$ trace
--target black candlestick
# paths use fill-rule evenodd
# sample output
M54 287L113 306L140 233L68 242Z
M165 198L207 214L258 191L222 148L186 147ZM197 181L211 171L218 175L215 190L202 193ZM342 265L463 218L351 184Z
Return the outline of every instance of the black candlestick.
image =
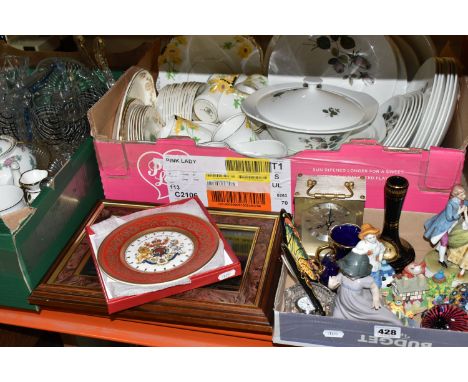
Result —
M408 189L409 183L406 178L398 176L392 176L387 179L384 191L385 203L384 224L380 240L386 247L387 250L384 257L387 261L394 269L396 273L400 273L407 265L414 261L415 257L415 252L412 246L405 240L399 237L399 222L404 200Z

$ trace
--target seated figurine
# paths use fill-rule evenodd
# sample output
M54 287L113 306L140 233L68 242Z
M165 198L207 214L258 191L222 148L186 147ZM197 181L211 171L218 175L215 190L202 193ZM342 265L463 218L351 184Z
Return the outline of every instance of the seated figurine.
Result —
M451 192L451 196L444 210L437 215L427 220L424 225L425 227L425 232L424 237L430 240L433 245L437 244L436 248L439 254L439 262L443 267L447 268L445 257L449 241L448 235L457 224L461 215L467 208L468 203L465 199L466 195L464 188L460 185L455 185Z
M337 261L340 268L340 273L336 276L330 276L328 283L328 288L333 289L338 288L332 316L336 318L371 321L383 324L402 325L396 316L381 303L380 295L380 291L373 278L370 276L372 268L368 256L364 256L352 251L348 255Z

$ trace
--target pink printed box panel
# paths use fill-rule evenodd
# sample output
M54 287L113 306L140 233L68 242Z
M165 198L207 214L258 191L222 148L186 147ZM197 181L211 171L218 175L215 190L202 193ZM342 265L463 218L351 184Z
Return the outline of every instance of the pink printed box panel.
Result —
M366 176L366 208L384 208L383 192L385 181L389 176L396 175L403 176L408 179L410 185L403 210L435 213L443 209L453 185L460 182L464 159L464 152L460 150L434 147L427 151L417 149L407 150L391 150L383 147L370 140L357 140L343 145L339 151L304 151L288 158L291 164L290 191L293 196L297 174L313 175ZM198 147L192 140L178 139L162 139L153 144L117 142L94 140L106 199L156 203L169 203L169 197L163 165L163 155L223 157L243 157L232 150L222 148ZM185 185L185 190L190 191L190 185ZM197 171L203 172L203 167Z

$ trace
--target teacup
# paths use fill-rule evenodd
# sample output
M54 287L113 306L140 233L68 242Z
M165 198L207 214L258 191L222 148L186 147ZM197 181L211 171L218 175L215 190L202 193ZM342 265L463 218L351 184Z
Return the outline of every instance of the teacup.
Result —
M358 236L360 232L360 228L358 225L350 223L343 223L345 224L336 225L330 228L328 238L328 244L318 247L315 255L317 259L320 259L320 254L327 249L330 250L335 261L340 259L347 255L358 243L360 240Z
M249 95L242 92L234 89L230 92L224 92L219 99L217 108L218 120L221 122L223 122L230 117L241 112L241 104L244 99Z
M240 91L249 95L262 88L268 85L267 77L259 74L247 75L240 75L235 84L235 88Z
M339 271L339 267L335 262L347 255L357 244L360 240L358 236L360 232L360 227L357 225L349 223L342 224L333 226L329 231L328 240L328 244L318 247L315 254L317 260L324 266L324 270L319 277L322 284L327 285L329 277L337 275ZM321 253L326 250L331 251L321 256Z
M23 190L19 187L12 185L4 185L0 187L0 216L13 212L22 208L27 207L27 204L24 198Z
M202 88L194 101L193 108L195 114L200 121L214 123L221 121L218 114L218 105L223 94L228 94L234 92L233 84L238 76L234 75L222 75L216 74L209 77L206 85Z
M193 139L197 144L202 143L210 142L212 137L212 132L200 126L196 123L192 122L176 116L171 116L168 120L166 124L161 131L160 138L166 138L172 136L188 137Z
M215 134L213 133L218 129L219 125L219 124L207 122L199 121L194 122L194 123L203 128L211 132L211 134Z
M219 125L218 129L217 129L212 138L213 141L223 141L230 145L233 145L238 143L249 142L258 140L258 138L254 131L253 131L251 123L243 113L239 113L229 118Z
M31 204L39 194L41 190L40 186L42 181L48 176L48 172L46 170L35 169L24 172L20 177L19 182L21 186L24 190L26 194L26 199L29 205Z

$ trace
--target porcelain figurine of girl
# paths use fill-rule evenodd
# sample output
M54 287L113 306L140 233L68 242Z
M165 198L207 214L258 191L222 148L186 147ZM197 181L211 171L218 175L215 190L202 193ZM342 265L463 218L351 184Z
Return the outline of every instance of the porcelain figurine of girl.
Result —
M371 275L379 288L382 288L381 266L385 250L385 246L376 238L380 234L380 230L376 228L369 224L363 224L361 227L361 231L358 236L362 240L354 247L353 251L361 255L366 255L369 257L369 261L372 266L372 270Z
M342 259L337 261L340 268L340 273L336 276L330 276L328 283L328 288L333 289L338 288L332 316L336 318L356 320L364 320L376 322L383 324L402 325L398 319L386 306L382 306L379 289L371 275L372 266L369 261L369 257L357 253L353 250Z
M447 268L447 264L445 261L445 257L449 240L448 235L458 222L461 215L467 208L468 202L465 201L466 193L464 189L461 185L455 185L452 189L450 198L446 205L445 209L435 216L427 220L424 225L425 229L424 237L430 240L433 245L435 245L439 255L439 262L443 267Z

